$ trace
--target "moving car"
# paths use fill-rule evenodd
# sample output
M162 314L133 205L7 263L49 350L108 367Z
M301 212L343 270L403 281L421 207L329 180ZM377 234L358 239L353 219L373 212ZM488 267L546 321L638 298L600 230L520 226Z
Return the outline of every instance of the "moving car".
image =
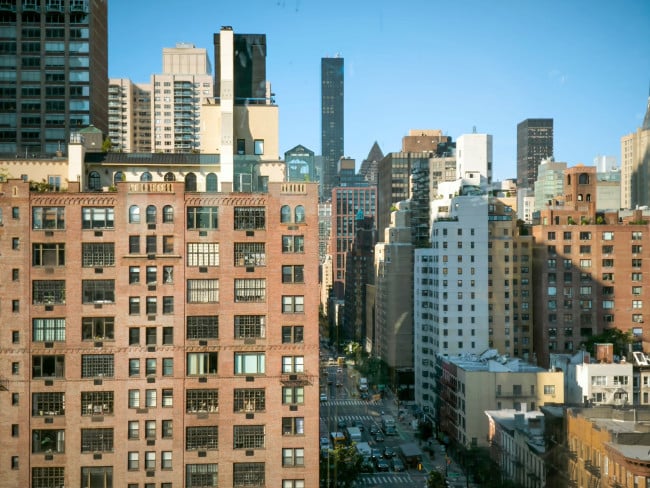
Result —
M329 399L328 398L326 393L321 393L320 396L320 400L321 402L325 402Z
M377 448L372 448L371 453L371 458L374 460L381 459L382 455L381 450Z
M369 431L371 436L374 436L379 433L379 429L374 423L370 426L370 430Z
M394 457L395 456L395 452L394 449L388 446L387 445L384 449L383 454L384 458L389 459Z
M378 432L375 436L374 438L376 442L384 442L385 439L384 438L383 434L380 432Z
M379 458L375 460L375 464L377 471L384 472L388 472L390 469L388 462L384 459Z

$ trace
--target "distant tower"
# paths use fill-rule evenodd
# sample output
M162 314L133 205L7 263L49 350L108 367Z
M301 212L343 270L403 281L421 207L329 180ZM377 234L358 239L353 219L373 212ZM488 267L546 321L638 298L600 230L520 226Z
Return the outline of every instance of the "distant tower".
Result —
M337 169L339 160L344 154L344 60L341 56L332 58L321 58L321 95L322 99L321 108L322 162L323 166L321 174L321 198L325 200L331 198L331 190L336 185Z
M518 188L533 188L537 175L538 166L542 160L553 156L553 119L527 119L517 124L517 184Z

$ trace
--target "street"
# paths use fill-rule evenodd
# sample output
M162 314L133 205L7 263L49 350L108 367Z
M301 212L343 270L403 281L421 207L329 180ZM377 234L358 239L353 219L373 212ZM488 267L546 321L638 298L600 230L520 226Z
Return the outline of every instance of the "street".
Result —
M388 471L377 471L377 461L375 461L375 472L359 474L354 486L373 487L423 487L427 476L426 465L430 464L428 455L424 455L428 458L422 462L419 470L415 467L404 466L404 471L395 472L393 458L383 456L384 448L392 448L399 457L399 447L406 442L417 442L414 436L415 431L403 422L398 422L396 435L385 435L377 440L371 433L371 429L381 431L381 413L393 415L397 419L397 407L392 398L360 400L356 383L350 376L348 369L331 364L325 367L326 374L322 375L321 392L327 395L327 401L321 401L320 410L321 437L328 436L332 432L345 430L343 425L362 427L361 442L367 442L371 448L380 449L385 464L380 466Z

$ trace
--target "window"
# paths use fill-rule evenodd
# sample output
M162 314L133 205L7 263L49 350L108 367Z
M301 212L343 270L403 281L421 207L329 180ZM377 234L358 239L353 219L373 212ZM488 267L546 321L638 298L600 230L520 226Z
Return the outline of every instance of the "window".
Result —
M140 374L140 359L136 358L132 358L130 359L129 360L129 377L138 377Z
M186 412L189 413L212 412L218 412L219 401L218 394L218 390L214 389L188 389L186 392Z
M602 237L603 240L613 240L614 238L614 232L603 232Z
M140 297L129 297L129 314L132 315L139 315L140 313Z
M131 408L139 408L140 406L140 391L135 389L132 389L128 391L128 407Z
M139 468L139 452L130 451L129 453L128 451L128 470L138 470Z
M133 236L129 236L129 253L132 254L139 254L140 252L140 236L139 236L131 235Z
M165 408L169 408L173 407L173 390L171 389L162 389L162 407Z
M580 267L582 268L586 268L591 267L591 259L581 259L580 262ZM603 261L605 261L604 259Z
M162 222L165 223L173 223L174 221L174 210L172 206L171 205L167 205L163 207L163 211Z
M82 301L84 304L97 303L115 303L115 285L114 280L82 280Z
M218 339L218 316L188 316L186 328L187 339Z
M43 266L65 266L65 243L54 243L50 244L42 243L36 243L32 245L32 265L40 267Z
M157 210L155 206L153 205L148 205L146 208L146 223L149 224L155 224L156 222L157 214Z
M187 282L187 303L218 303L219 299L219 281L216 279L189 279Z
M282 356L282 373L304 373L304 356Z
M145 423L145 438L148 439L155 439L156 437L156 421L154 420L146 420Z
M163 299L163 314L173 314L174 312L174 297L172 296L164 296Z
M156 254L157 252L157 236L153 235L149 235L145 237L146 253L149 254Z
M32 393L32 416L46 416L65 415L65 393L61 392L41 392L41 393Z
M587 254L591 253L591 246L589 245L581 245L580 248L580 253L583 254Z
M93 391L85 392L81 391L81 416L92 416L112 414L114 410L114 391Z
M45 378L52 377L61 378L65 377L65 359L64 355L34 355L32 358L32 378Z
M642 309L643 307L643 305L642 300L633 300L632 303L632 308L635 309Z
M149 285L156 285L157 279L157 267L155 266L147 266L146 269L146 284Z
M81 368L81 378L98 377L114 377L114 356L111 354L99 354L97 355L82 355Z
M82 229L114 229L114 207L82 207Z
M82 267L94 267L115 266L115 248L114 243L82 243Z
M157 328L155 327L147 327L145 330L146 337L145 338L146 345L156 345L157 341Z
M266 207L234 207L234 230L262 230L266 228L265 223L265 215Z
M187 375L212 375L217 374L217 362L218 356L217 352L206 352L202 353L187 353Z
M216 174L214 173L208 173L206 176L206 192L214 193L218 191L218 179Z
M32 283L32 297L34 305L65 304L65 280L34 280Z
M64 467L33 467L31 473L31 488L46 488L64 486L65 484Z
M66 323L65 318L37 318L33 320L33 341L38 342L61 341L65 341Z
M248 449L265 448L265 425L235 425L233 428L233 449Z
M287 436L304 435L304 417L282 417L282 435Z
M218 487L218 466L215 462L214 464L186 464L185 475L185 488L197 488Z
M262 352L248 352L246 353L235 353L234 360L234 370L235 374L265 374L265 354Z
M133 205L129 207L129 223L140 223L141 219L140 218L140 209L137 205Z
M162 242L163 254L173 254L174 252L174 236L166 235L162 237Z
M139 421L129 421L128 424L128 439L139 439Z
M288 205L283 205L281 208L281 223L291 223L291 215L292 217L291 207Z
M214 450L218 449L218 426L199 426L197 427L186 427L186 450L190 451L202 449L209 450Z
M283 265L282 268L282 283L304 283L304 265Z
M624 386L629 384L629 378L630 377L621 375L619 376L614 376L613 379L613 386Z
M282 343L303 343L304 339L304 326L282 326Z
M304 466L304 448L282 448L282 464L284 467L295 466Z
M254 154L257 155L263 155L264 153L264 140L262 139L255 139L254 142Z
M140 283L140 267L138 266L129 266L129 284L136 284Z
M264 338L266 330L266 316L260 315L236 315L234 318L235 325L234 334L235 339L258 338Z
M607 385L606 376L592 376L591 379L591 385L594 386L605 386Z
M32 207L32 229L37 230L61 230L65 229L65 207Z
M258 389L234 389L234 398L233 402L234 408L234 412L258 412L265 411L265 390L260 388Z
M218 229L218 207L212 206L214 207L187 207L187 229L191 230L194 229Z
M282 387L282 404L304 404L304 387Z
M304 296L282 296L282 313L304 313Z
M234 279L235 295L235 302L264 302L266 298L266 279Z
M631 280L634 281L642 281L642 274L637 272L633 272L631 275Z
M65 452L65 430L45 429L36 429L32 431L32 453L61 453Z
M155 408L157 405L157 391L154 389L149 389L145 390L145 407L150 408Z
M165 439L169 439L173 438L173 421L168 419L166 420L162 420L161 422L162 438Z
M544 385L544 394L547 395L555 395L555 385Z
M153 296L150 296L146 297L146 314L151 315L155 315L157 312L157 297Z
M235 266L266 266L265 243L261 242L248 242L242 243L237 241L234 245L234 262Z
M304 253L304 235L286 235L282 237L282 253Z
M163 266L163 280L165 284L169 284L173 283L174 270L174 266Z
M163 376L166 377L173 376L173 358L164 358L162 359L163 369ZM163 397L164 395L165 389L164 391L163 389Z
M219 266L219 243L212 243L207 242L203 243L187 243L187 266Z
M265 467L264 463L233 463L233 484L234 488L247 487L262 487L266 486L265 477Z
M112 428L107 428L85 429L81 428L81 452L112 452L113 450L114 437Z
M157 365L156 358L147 358L145 362L146 365L145 370L145 374L148 375L155 375L156 373ZM139 364L138 366L138 371L139 369Z
M641 268L642 266L642 259L632 259L632 267L635 268Z
M304 223L305 221L305 211L303 206L298 204L295 208L294 213L294 222L297 223Z

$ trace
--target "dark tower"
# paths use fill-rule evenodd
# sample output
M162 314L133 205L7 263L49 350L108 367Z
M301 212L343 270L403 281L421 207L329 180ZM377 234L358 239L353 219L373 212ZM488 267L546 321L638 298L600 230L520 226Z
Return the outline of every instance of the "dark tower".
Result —
M321 125L322 137L322 146L321 197L325 201L331 198L331 190L336 184L338 161L344 154L344 59L340 57L321 59L321 85L322 107L321 111L322 121Z
M54 154L58 150L66 147L71 132L75 132L92 124L104 134L108 132L108 114L107 0L62 0L57 2L22 2L10 1L0 2L0 39L4 61L0 67L0 153L15 155L35 154L42 155Z
M234 90L235 104L252 103L264 103L266 96L266 56L267 52L266 35L262 34L234 34ZM216 97L220 97L221 83L220 44L220 34L215 32L214 39L215 78L214 93Z
M553 156L553 119L527 119L517 124L517 186L520 188L528 188L533 189L537 176L538 166L542 160Z

